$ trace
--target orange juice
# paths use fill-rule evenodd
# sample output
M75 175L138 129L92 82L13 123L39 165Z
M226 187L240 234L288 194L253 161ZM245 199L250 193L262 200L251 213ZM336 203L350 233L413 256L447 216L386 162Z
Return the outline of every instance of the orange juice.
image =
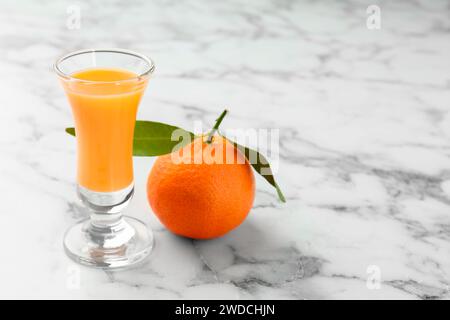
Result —
M73 79L69 81L63 81L74 115L77 140L78 174L78 183L83 187L92 191L101 192L109 192L121 190L133 184L133 167L132 160L133 138L136 115L139 103L147 83L147 79L140 78L132 72L120 69L93 68L77 72L71 75Z

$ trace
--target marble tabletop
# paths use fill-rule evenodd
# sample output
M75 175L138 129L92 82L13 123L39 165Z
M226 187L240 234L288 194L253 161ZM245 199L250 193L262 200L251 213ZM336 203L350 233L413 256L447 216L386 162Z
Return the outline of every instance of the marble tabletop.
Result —
M450 1L376 1L381 13L379 29L368 28L371 1L306 1L284 0L238 1L174 0L134 1L4 1L0 2L0 103L2 110L0 118L0 249L0 298L123 299L361 299L450 299ZM284 204L278 201L274 190L258 176L255 204L244 224L222 238L208 241L193 241L172 235L159 222L147 204L145 183L154 158L135 158L136 194L126 213L144 220L155 232L156 246L149 260L139 268L113 273L77 266L63 253L62 238L66 229L87 215L75 194L75 142L63 129L74 124L68 103L52 69L52 62L64 52L93 47L122 47L147 54L156 61L157 69L140 107L138 118L167 122L192 130L196 121L210 127L226 105L230 111L222 126L226 128L279 128L280 144L279 165L276 175L288 201Z

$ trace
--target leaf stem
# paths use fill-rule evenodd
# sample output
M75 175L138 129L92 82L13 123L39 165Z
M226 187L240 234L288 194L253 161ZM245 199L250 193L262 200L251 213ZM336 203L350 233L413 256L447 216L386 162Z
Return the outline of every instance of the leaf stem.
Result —
M214 126L209 133L207 138L206 143L210 144L212 141L214 135L217 131L222 121L228 112L228 111L226 108L222 113L216 120L216 122Z

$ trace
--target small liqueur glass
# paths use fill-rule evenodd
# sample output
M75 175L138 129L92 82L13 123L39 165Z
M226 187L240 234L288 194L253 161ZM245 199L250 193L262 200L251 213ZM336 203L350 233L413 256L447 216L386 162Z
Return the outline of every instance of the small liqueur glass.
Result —
M134 192L132 152L133 148L133 138L137 109L150 77L155 69L153 61L145 56L131 51L119 49L90 49L70 53L57 60L54 68L69 100L74 118L77 144L77 187L78 195L82 202L90 210L90 217L70 228L66 233L64 239L64 247L68 256L77 262L86 265L105 269L122 268L141 262L148 256L153 247L153 233L142 221L121 214L132 198Z

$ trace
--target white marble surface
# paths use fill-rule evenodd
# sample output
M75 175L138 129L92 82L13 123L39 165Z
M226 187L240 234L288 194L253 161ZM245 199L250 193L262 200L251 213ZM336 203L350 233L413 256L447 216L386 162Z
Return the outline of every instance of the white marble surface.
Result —
M366 9L371 1L296 1L292 0L230 1L4 1L0 2L0 192L2 203L0 210L0 298L134 298L138 299L193 298L285 298L289 299L396 298L450 298L450 1L377 1L382 13L381 30L366 29ZM154 159L135 159L136 195L127 213L142 219L154 229L157 245L151 258L143 267L125 272L108 273L75 266L63 253L61 241L64 231L85 214L75 195L75 141L64 133L63 128L73 124L69 106L50 66L61 53L88 47L123 47L147 54L156 60L157 70L139 111L139 118L167 122L191 129L196 119L210 126L225 105L232 111L223 125L229 128L279 128L281 137L279 181L289 201L281 205L270 187L258 178L255 207L243 225L223 238L210 241L191 241L173 236L154 218L145 198L145 181ZM75 3L81 7L81 29L68 30L66 9ZM381 283L379 290L366 285L371 265L379 268Z

